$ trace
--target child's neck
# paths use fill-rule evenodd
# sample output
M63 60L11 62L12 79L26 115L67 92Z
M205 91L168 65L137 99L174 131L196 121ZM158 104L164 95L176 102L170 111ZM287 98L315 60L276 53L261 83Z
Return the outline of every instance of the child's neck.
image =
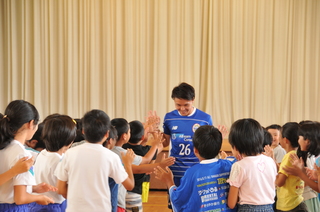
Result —
M297 150L297 147L293 147L290 145L288 145L284 148L287 153L294 150Z
M134 146L137 145L141 145L141 143L142 141L137 142L139 143L135 143L127 142L127 143Z
M115 146L119 146L122 147L123 145L123 144L127 143L127 141L122 139L120 140L118 140L115 145Z

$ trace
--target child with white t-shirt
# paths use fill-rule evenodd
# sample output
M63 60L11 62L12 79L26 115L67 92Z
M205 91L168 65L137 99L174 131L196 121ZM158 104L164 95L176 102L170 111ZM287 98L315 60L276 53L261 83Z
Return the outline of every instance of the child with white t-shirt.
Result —
M35 172L36 182L46 182L53 185L57 184L57 179L54 175L54 172L58 164L61 160L63 156L66 151L70 146L74 140L76 136L76 125L72 118L66 115L62 115L56 114L57 115L46 118L44 122L44 126L42 132L42 137L47 148L43 150L39 153L35 165ZM31 211L36 212L45 211L56 212L65 211L66 207L66 201L64 197L60 195L55 192L47 192L46 195L50 197L54 200L54 203L45 206L36 204L34 204L30 207Z
M238 212L252 212L257 211L272 212L274 211L272 205L274 203L275 191L275 187L274 183L276 178L277 169L273 159L262 154L263 148L264 131L260 124L255 119L240 119L232 124L229 135L229 142L231 145L234 156L240 155L239 160L232 165L230 176L227 181L230 185L228 200L227 204L230 208L234 208L238 203Z
M0 173L4 173L11 169L20 158L26 157L31 158L32 156L30 152L25 149L24 144L26 140L30 140L37 129L39 118L39 114L36 108L28 102L23 100L17 100L10 102L5 111L4 115L0 120L0 159L1 163L0 168ZM41 193L49 191L56 191L56 188L47 184L43 183L36 185L34 174L33 166L26 172L21 173L12 178L0 186L0 211L7 211L5 212L17 211L21 212L25 211L29 211L29 203L36 202L39 204L46 205L53 202L53 200L45 195L34 195L33 192L37 193Z
M68 150L56 169L55 174L58 179L57 185L58 189L58 193L64 196L68 202L66 212L86 212L91 211L100 212L111 211L111 200L108 177L114 178L116 183L121 184L130 191L134 186L134 180L131 166L134 155L132 150L127 151L127 154L122 154L122 164L119 158L120 157L102 145L108 138L111 125L109 116L104 112L100 110L91 110L85 114L82 120L82 125L85 138L87 142L72 148Z

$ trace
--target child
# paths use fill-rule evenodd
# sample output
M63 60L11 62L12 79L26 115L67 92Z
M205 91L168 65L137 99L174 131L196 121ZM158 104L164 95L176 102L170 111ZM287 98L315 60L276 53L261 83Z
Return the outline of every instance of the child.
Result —
M111 196L111 200L112 212L117 212L118 198L118 186L112 178L109 178L109 184ZM115 146L117 139L117 132L114 126L111 126L110 129L109 136L107 139L102 145L110 150Z
M122 154L122 161L125 167L125 169L121 163L120 158L115 154L101 145L108 139L110 127L110 120L108 115L104 112L100 110L92 110L87 112L82 119L82 125L85 138L87 142L83 144L70 149L66 153L56 169L55 174L58 179L57 183L58 193L64 196L68 200L67 209L68 212L106 211L111 211L110 192L108 182L108 177L112 177L116 183L121 183L130 191L134 186L134 180L131 165L134 155L132 150L128 151L126 155Z
M266 128L268 132L272 135L273 139L271 146L273 150L274 156L275 159L278 164L280 164L283 158L286 153L284 149L279 145L280 141L280 134L281 126L276 124L272 124L274 125L271 125Z
M151 148L152 147L148 145L144 146L140 144L144 141L144 136L145 132L143 124L139 121L135 120L137 121L132 121L129 123L131 135L129 141L122 146L125 150L129 148L133 150L136 155L138 155L142 156L146 155ZM126 195L126 209L130 211L134 209L135 207L137 211L142 211L142 186L143 182L149 182L150 180L150 176L145 174L134 174L135 182L135 186L133 190L132 191L128 191ZM156 158L157 154L156 152L152 159L151 164Z
M315 122L309 122L300 126L299 133L299 139L298 141L300 150L305 153L300 159L295 155L291 155L290 160L292 161L293 167L284 167L284 170L288 173L300 177L304 181L306 185L304 188L303 196L305 204L307 205L309 212L316 212L320 211L320 205L319 201L317 197L317 192L319 192L317 181L318 179L311 180L308 176L305 170L312 170L315 164L315 156L318 156L320 153L320 143L319 145L320 137L320 124ZM307 168L304 168L305 164Z
M303 202L303 198L302 194L304 189L304 182L298 177L288 174L284 169L285 166L292 166L290 159L290 155L295 155L299 145L298 143L299 137L298 132L299 128L299 124L295 122L288 122L283 126L281 131L282 137L280 141L282 147L286 150L287 154L284 157L280 165L279 172L276 179L275 183L277 187L277 200L276 207L277 211L308 211L306 204Z
M187 170L182 178L179 186L177 187L174 183L172 171L168 167L164 170L158 166L155 170L156 178L164 182L167 186L169 190L169 193L172 206L175 212L183 211L184 212L191 211L189 212L208 211L235 211L237 210L228 208L226 201L228 196L229 186L226 182L229 175L232 164L230 160L216 159L216 157L219 153L222 143L222 135L218 129L209 125L203 125L196 130L193 137L193 145L195 154L200 161L200 163L193 166Z
M60 115L55 117L47 119L45 121L42 133L42 137L45 143L46 149L41 151L37 159L34 167L35 171L36 182L47 182L54 185L57 183L57 179L54 175L54 172L58 164L61 160L66 150L69 148L76 136L76 126L72 118L66 115ZM46 195L50 197L54 200L54 204L50 204L45 206L35 204L31 207L31 211L36 212L45 211L49 211L56 212L65 211L66 207L66 202L64 197L60 195L55 192L47 192Z
M227 181L230 185L228 200L228 206L233 209L238 202L238 212L251 212L256 211L273 212L272 204L274 203L275 191L274 183L276 175L276 166L272 158L261 154L263 151L263 144L264 134L261 126L255 119L240 119L232 124L229 136L229 142L232 147L233 154L236 155L240 154L241 159L233 164L231 170L230 177Z
M25 157L31 158L31 153L24 148L24 144L26 140L30 140L37 129L39 117L38 111L36 109L32 104L23 100L16 100L11 102L10 102L6 109L3 117L0 121L0 158L1 164L0 169L0 173L3 173L11 169L18 160ZM41 193L49 191L56 191L56 188L53 187L44 183L36 185L34 176L33 167L31 167L28 172L26 172L19 174L0 186L0 211L29 211L28 207L29 203L36 202L40 204L46 205L53 202L52 199L44 195L37 195L31 194L32 192Z
M156 137L153 142L152 146L148 153L144 157L136 155L133 161L132 169L134 174L151 172L156 166L160 165L164 166L168 166L173 164L174 160L173 158L168 158L160 164L149 164L153 157L161 141L160 133L156 134L155 132L154 136ZM119 155L123 152L128 151L124 149L122 147L123 144L127 143L131 136L129 124L125 119L121 118L116 118L111 121L112 125L116 128L117 132L118 139L112 151ZM119 185L118 196L118 211L125 211L126 206L125 199L127 191L126 190L123 186ZM132 189L127 189L128 191Z

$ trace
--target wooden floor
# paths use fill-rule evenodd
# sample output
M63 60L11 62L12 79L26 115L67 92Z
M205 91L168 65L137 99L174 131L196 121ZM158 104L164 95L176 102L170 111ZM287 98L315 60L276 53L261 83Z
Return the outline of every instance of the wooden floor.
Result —
M172 210L168 209L167 204L167 191L151 191L153 190L149 191L149 198L147 203L143 203L143 211L146 212L172 212Z

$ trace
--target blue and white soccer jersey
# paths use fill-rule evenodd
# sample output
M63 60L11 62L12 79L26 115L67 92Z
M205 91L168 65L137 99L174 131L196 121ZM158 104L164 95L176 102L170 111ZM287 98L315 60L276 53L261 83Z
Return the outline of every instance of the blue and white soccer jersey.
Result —
M212 119L210 115L202 111L195 108L193 113L188 116L182 116L175 110L166 114L164 120L163 126L165 134L170 135L171 142L170 143L170 156L175 157L175 162L170 168L173 173L176 187L180 185L180 179L184 174L186 170L195 164L199 163L198 159L195 155L193 149L193 145L192 140L194 133L200 126L205 125L212 125Z

